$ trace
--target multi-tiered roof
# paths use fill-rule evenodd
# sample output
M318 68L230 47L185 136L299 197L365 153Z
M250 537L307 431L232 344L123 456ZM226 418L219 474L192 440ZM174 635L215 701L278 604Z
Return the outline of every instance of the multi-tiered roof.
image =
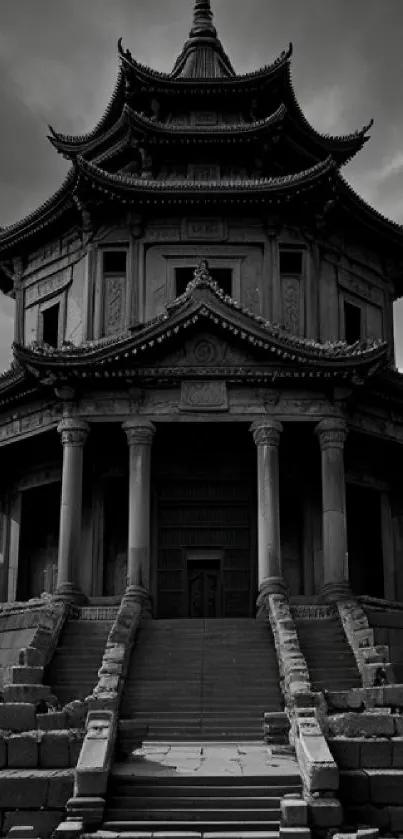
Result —
M332 230L384 252L395 265L402 259L403 229L373 210L348 185L339 171L367 142L370 125L346 136L322 135L309 124L298 105L291 78L291 46L271 64L254 73L237 75L217 35L209 0L195 0L193 27L171 73L156 72L138 63L119 42L120 67L116 87L102 119L92 131L82 136L64 135L51 129L50 142L72 165L62 187L41 207L22 221L0 232L0 288L11 290L10 260L75 227L82 231L90 219L91 230L131 213L145 217L154 207L169 214L202 209L204 214L250 208L268 223L294 221L315 236L327 236ZM16 346L14 369L0 379L0 402L18 400L41 389L68 381L77 386L102 384L102 380L173 381L183 374L178 368L168 369L161 358L161 344L170 352L183 337L202 327L216 329L252 354L241 368L215 371L230 381L319 380L352 382L379 369L388 361L386 344L324 344L293 337L243 309L238 302L229 299L208 281L196 284L162 316L123 335L77 347Z
M170 73L157 72L139 64L119 42L120 69L115 89L102 119L91 132L80 136L65 135L51 129L50 140L59 153L71 162L71 168L61 188L38 210L0 233L0 263L68 227L81 224L81 208L87 208L95 222L111 209L132 209L140 213L163 202L170 207L180 206L227 207L252 205L267 216L273 209L303 216L306 224L323 225L329 213L333 214L333 225L343 222L363 236L390 248L402 246L403 230L369 207L348 185L339 171L366 143L371 124L347 136L322 135L309 124L298 105L291 78L291 46L271 64L254 73L237 75L217 35L209 0L196 0L190 36ZM10 281L3 275L2 287L8 291Z

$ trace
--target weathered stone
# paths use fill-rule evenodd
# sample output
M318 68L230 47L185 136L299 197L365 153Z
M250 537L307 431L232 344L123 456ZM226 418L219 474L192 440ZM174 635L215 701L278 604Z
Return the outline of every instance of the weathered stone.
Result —
M343 818L343 811L340 802L335 798L310 798L308 803L309 813L309 824L317 829L324 829L337 828L342 824Z
M103 817L105 805L105 801L103 797L89 796L84 797L74 797L68 801L66 807L68 816L72 817L74 819L82 819L84 825L96 827L101 824Z
M65 706L64 711L67 715L67 727L77 729L84 727L88 711L86 703L80 700L75 700Z
M101 712L94 711L89 713L87 731L76 770L76 790L78 797L85 796L103 796L106 792L109 770L116 738L116 713L107 711Z
M14 839L29 839L29 837L41 837L41 839L48 839L63 817L63 810L50 812L49 811L21 810L17 812L6 812L4 822L4 832L11 831L8 835ZM31 827L32 833L27 832ZM22 828L21 833L18 828Z
M295 799L283 798L280 803L281 809L281 824L285 827L292 827L296 826L303 827L307 826L308 822L308 807L306 802L301 799Z
M9 735L7 746L8 758L7 762L9 768L37 768L38 764L38 737L36 731L32 732Z
M0 799L2 810L31 809L39 809L46 806L49 779L44 775L34 775L31 773L8 774L4 771L0 775Z
M390 828L390 815L387 807L376 807L368 804L357 806L349 806L345 808L344 817L344 821L349 824L372 825L372 830L377 832L381 831L382 835L389 832ZM357 833L354 838L357 839Z
M311 834L309 827L286 827L280 826L280 832L279 830L280 839L311 839Z
M369 785L370 791L370 799L372 803L378 805L382 804L399 805L402 803L403 780L403 770L392 770L386 771L368 770Z
M389 808L390 822L390 828L393 833L399 833L403 832L403 806L393 806Z
M392 764L393 768L399 769L403 769L403 737L399 738L393 738L391 742L392 746Z
M84 732L79 731L75 732L71 731L69 733L69 766L75 767L79 759L84 739Z
M379 835L379 828L367 828L358 828L357 833L357 839L378 839Z
M339 778L338 770L323 736L312 736L302 733L299 736L296 740L295 745L299 766L303 776L306 787L312 793L327 790L335 790L338 788Z
M394 725L393 716L379 713L371 713L365 712L360 714L351 712L349 713L334 715L328 717L328 723L330 732L335 736L343 736L351 738L358 737L371 737L375 736L384 737L393 736L394 730Z
M7 670L4 682L7 684L41 684L44 672L44 668L39 666L10 666Z
M70 799L73 793L74 775L73 771L67 772L52 773L49 782L46 806L51 809L64 809L68 800Z
M77 820L75 821L71 820L67 821L67 820L60 823L54 832L54 836L58 839L79 839L84 831L84 826L82 820Z
M394 715L393 720L394 718L394 731L396 736L399 737L403 737L403 715Z
M369 800L369 783L368 774L361 770L357 770L353 771L340 771L340 797L343 802L351 803L356 805L361 804L366 804Z
M392 768L392 742L389 740L377 738L379 739L369 740L362 742L360 753L360 760L361 768Z
M19 665L23 666L36 667L41 667L43 664L43 653L39 650L34 647L27 647L20 650L19 655Z
M54 731L52 732L44 732L41 736L41 740L39 752L39 765L43 768L65 768L69 767L69 731Z
M362 741L360 738L345 738L341 737L336 739L329 739L328 743L331 753L340 769L356 769L360 768L360 748Z
M45 731L65 730L68 728L67 715L65 711L52 712L45 714L37 714L36 717L38 729Z
M0 704L0 729L16 732L30 731L36 728L35 706L31 703L6 703Z
M403 685L387 685L382 688L383 696L383 703L392 707L399 708L403 708Z
M37 684L11 684L9 685L5 685L3 691L5 702L20 703L38 703L42 700L50 699L56 702L56 698L52 696L50 687L45 685Z

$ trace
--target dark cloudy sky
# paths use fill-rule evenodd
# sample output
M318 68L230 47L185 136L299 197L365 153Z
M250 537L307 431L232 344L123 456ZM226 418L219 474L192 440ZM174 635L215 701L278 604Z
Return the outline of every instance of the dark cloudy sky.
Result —
M65 133L81 133L91 129L103 113L117 76L117 40L120 35L139 61L169 72L190 28L193 0L0 0L0 225L6 226L35 208L59 186L68 167L46 140L48 122ZM375 117L372 140L344 172L355 188L379 210L397 221L403 221L403 0L212 0L219 32L238 73L250 71L273 60L292 39L294 44L293 73L295 91L307 116L317 129L333 133L350 132ZM0 294L0 370L7 366L12 335L13 304ZM396 306L398 362L403 368L403 303Z

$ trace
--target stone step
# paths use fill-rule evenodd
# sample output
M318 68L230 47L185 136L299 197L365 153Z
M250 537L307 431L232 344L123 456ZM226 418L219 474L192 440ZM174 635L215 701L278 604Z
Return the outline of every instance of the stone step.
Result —
M175 823L162 821L138 822L104 821L101 830L101 839L105 839L104 832L119 834L123 832L127 839L147 839L148 830L152 839L156 839L160 831L162 839L167 839L172 836L181 839L188 836L192 839L201 836L205 839L231 839L235 837L239 839L278 839L279 835L278 822L266 825L262 832L262 823L258 821L252 821L248 819L247 821L240 820L229 823L212 822L211 820L195 823L191 821L187 823L184 821ZM98 834L91 834L95 838Z
M131 821L131 820L144 821L156 820L161 821L202 821L209 819L219 822L239 820L243 818L251 818L255 821L278 822L280 813L278 807L271 808L264 804L260 807L251 801L248 807L234 806L234 802L230 802L228 806L223 805L219 802L201 802L188 800L182 808L176 800L174 807L172 802L165 807L153 804L149 807L142 807L135 801L132 806L126 799L117 799L109 802L106 816L108 820Z

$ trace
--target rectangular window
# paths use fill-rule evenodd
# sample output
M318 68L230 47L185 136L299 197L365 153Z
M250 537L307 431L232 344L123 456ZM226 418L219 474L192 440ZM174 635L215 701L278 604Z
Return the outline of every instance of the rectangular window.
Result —
M210 272L213 280L216 281L221 290L227 295L232 296L232 270L225 268L211 268ZM195 267L176 268L175 273L175 277L176 283L175 296L178 297L184 294L189 283L193 280Z
M48 307L42 311L42 342L52 347L57 347L59 342L59 326L60 304L58 303Z
M125 321L125 306L127 274L127 251L123 249L117 250L105 250L102 255L103 283L103 336L106 337L118 333L124 329Z
M344 337L347 344L353 344L357 341L360 341L362 336L362 312L361 307L345 300L344 303Z
M303 271L303 252L300 250L280 250L280 274L290 276L301 276Z

